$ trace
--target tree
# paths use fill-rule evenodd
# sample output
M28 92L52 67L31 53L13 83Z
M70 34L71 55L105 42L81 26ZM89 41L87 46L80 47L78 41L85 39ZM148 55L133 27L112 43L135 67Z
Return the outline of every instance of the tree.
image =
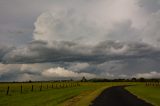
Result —
M138 80L136 78L132 78L131 81L136 82Z
M81 82L87 82L87 80L83 75Z

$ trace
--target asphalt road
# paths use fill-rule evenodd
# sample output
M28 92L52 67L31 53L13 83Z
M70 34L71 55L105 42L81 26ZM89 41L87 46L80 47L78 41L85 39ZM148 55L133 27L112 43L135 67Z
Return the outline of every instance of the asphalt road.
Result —
M114 86L116 87L112 87L105 90L94 100L90 106L154 106L150 104L145 102L145 101L142 100L137 98L137 97L131 94L131 93L124 89L125 86Z

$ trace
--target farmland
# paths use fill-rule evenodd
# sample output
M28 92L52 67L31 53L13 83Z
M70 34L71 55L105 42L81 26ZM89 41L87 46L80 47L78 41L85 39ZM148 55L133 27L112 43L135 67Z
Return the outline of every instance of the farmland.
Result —
M69 99L77 96L84 93L84 92L88 94L95 91L100 88L103 87L107 86L106 85L105 83L95 84L97 83L87 83L69 82L55 82L53 83L49 82L46 82L42 83L4 83L0 84L0 105L3 106L11 106L9 105L16 106L22 106L20 105L27 106L31 106L36 105L43 106L47 105L48 106L54 106L60 104ZM7 95L7 92L9 86L9 91Z
M130 91L139 96L143 94L145 96L140 97L145 99L146 101L145 95L149 95L152 99L150 98L146 100L154 104L159 104L159 102L160 98L156 98L156 94L158 96L160 93L160 88L158 87L146 87L145 83L131 82L81 82L77 82L71 81L73 82L42 82L22 83L1 83L0 86L0 106L36 106L84 106L88 106L103 90L112 86L125 85L137 85L126 88ZM143 91L144 92L139 92L139 91ZM9 86L9 91L8 89Z
M126 88L126 89L132 93L140 98L141 98L146 101L150 103L151 103L156 106L160 106L160 84L158 87L155 83L154 87L152 83L152 86L147 86L144 84L139 84L141 85L134 86L130 86Z

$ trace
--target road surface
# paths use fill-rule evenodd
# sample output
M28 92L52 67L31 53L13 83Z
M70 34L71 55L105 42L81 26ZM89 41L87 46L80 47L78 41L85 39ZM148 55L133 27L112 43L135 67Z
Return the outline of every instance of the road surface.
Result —
M114 86L116 87L112 87L105 90L94 100L90 106L154 106L150 104L145 102L145 101L142 100L137 98L137 97L131 94L131 93L124 89L125 86Z

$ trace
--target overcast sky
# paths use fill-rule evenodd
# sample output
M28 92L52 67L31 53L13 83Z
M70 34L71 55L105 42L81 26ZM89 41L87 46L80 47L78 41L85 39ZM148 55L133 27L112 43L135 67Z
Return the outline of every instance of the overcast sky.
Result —
M160 0L26 0L0 0L0 81L12 81L41 80L80 78L84 76L88 78L124 78L135 77L156 78L160 78L160 24Z

